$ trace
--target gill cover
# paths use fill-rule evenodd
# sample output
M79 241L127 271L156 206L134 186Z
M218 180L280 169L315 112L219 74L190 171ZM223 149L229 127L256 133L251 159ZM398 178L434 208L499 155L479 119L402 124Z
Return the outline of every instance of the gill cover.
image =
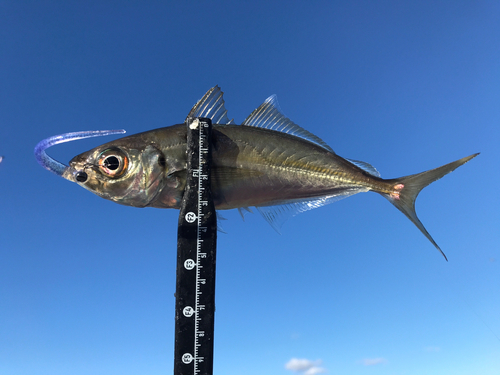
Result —
M50 157L45 151L46 149L55 145L71 141L94 137L111 135L122 134L126 132L125 130L121 129L119 130L87 131L74 132L53 136L43 140L36 145L34 151L36 159L41 166L59 176L64 177L63 173L67 170L68 166L61 163Z

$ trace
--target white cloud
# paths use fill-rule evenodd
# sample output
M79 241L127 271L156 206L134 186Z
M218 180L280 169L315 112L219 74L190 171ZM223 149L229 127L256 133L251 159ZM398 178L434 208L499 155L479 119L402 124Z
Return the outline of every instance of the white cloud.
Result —
M384 358L366 358L362 360L363 365L367 366L371 366L380 364L387 363L387 360Z
M321 373L325 373L326 371L326 369L321 367L314 366L310 368L303 374L306 375L316 375Z
M305 371L321 363L321 361L311 361L306 359L302 359L292 358L290 361L285 364L285 368L289 370L300 372L301 371Z
M290 361L285 364L285 368L292 371L299 372L303 373L303 375L315 375L326 372L325 368L320 367L321 363L321 360L312 361L307 359L292 358Z

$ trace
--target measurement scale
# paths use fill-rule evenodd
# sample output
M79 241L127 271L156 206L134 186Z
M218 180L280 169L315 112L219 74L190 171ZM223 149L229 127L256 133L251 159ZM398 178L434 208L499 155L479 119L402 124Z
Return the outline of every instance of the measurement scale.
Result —
M174 375L213 375L213 351L215 296L215 279L217 223L215 207L212 200L210 184L211 150L211 138L212 124L210 119L202 118L190 118L186 120L187 130L187 177L186 186L180 210L178 229L176 297L175 318L175 332Z

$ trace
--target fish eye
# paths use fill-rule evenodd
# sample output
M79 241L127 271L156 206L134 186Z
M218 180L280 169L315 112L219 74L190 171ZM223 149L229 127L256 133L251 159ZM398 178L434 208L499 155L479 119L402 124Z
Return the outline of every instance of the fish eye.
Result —
M120 167L120 163L119 159L115 156L109 156L104 159L102 164L109 170L115 171L116 170Z
M127 169L128 165L128 158L124 152L118 149L107 149L100 154L98 160L98 165L101 172L106 175L110 177L115 178L119 177L124 174Z

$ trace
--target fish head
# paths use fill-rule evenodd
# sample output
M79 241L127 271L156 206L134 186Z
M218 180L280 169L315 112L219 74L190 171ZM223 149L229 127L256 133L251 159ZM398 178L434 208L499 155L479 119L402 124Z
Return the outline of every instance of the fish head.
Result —
M76 183L84 188L101 197L125 205L139 207L144 207L149 205L161 191L163 187L167 169L166 160L161 150L151 144L144 143L132 136L105 144L76 156L69 162L69 166L64 170L62 177Z

